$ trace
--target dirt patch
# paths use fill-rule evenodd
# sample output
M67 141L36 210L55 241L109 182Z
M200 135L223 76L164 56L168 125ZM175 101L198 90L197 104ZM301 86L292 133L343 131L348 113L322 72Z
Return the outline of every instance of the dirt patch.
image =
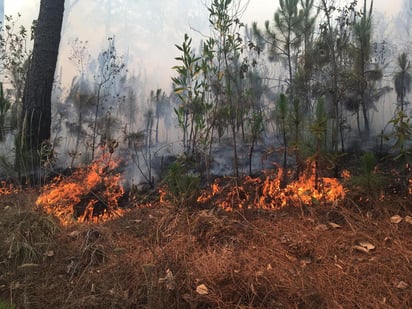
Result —
M0 199L0 237L5 240L0 244L0 300L17 308L296 308L408 308L412 306L412 225L405 219L412 214L410 199L394 196L388 201L375 201L373 206L348 200L333 206L323 206L300 208L285 208L275 211L252 210L227 212L217 209L188 210L156 206L129 210L121 217L102 223L77 223L63 227L54 218L30 208L36 199L35 193L23 192ZM10 235L20 235L21 247L31 247L36 255L18 255ZM403 220L397 223L390 221L393 215L399 215Z

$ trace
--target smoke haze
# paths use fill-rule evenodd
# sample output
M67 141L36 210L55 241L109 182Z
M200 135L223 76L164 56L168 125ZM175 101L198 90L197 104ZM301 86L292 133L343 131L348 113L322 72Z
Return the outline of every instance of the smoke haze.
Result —
M66 102L67 111L61 111L59 121L68 121L67 127L58 133L63 136L70 136L69 127L75 123L75 119L65 119L66 115L76 115L74 103L66 100L75 77L79 75L79 68L69 59L72 55L75 42L83 42L91 59L97 59L101 51L107 47L107 38L114 38L117 53L126 65L131 84L125 85L135 92L136 101L125 106L135 105L139 114L128 119L129 129L141 130L151 125L146 122L150 102L149 95L152 90L163 89L167 97L171 92L171 77L176 74L172 67L177 64L175 58L181 54L174 45L182 43L185 32L193 38L193 46L197 48L203 38L209 34L208 11L203 1L172 0L168 1L158 0L147 1L127 0L66 0L66 6L59 58L56 74L62 86L54 99ZM410 48L411 10L409 1L375 1L375 21L376 61L383 61L385 68L383 84L392 86L397 54ZM248 9L244 12L242 21L250 25L254 21L258 22L259 27L263 27L265 19L271 20L277 8L277 1L269 0L250 0ZM22 13L21 22L29 28L32 20L37 18L40 0L21 1L5 0L5 14L14 15L18 12ZM382 128L392 116L396 97L393 91L381 98L377 105L377 112L372 111L371 119L378 128ZM180 137L172 130L176 126L170 118L168 123L164 122L160 125L163 131L161 138L171 143L178 143ZM96 69L97 64L93 61L86 66L88 70ZM65 140L66 147L73 147L73 141ZM121 109L120 104L110 107L111 111ZM227 171L232 167L222 162ZM385 40L384 51L379 44ZM165 112L173 115L173 108Z

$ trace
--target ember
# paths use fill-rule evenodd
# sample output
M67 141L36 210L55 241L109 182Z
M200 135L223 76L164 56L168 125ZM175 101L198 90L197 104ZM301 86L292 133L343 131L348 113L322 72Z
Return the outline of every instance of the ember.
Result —
M333 204L341 200L345 197L345 189L337 179L324 177L318 177L313 170L309 173L304 174L297 180L290 183L284 187L281 186L281 182L283 170L280 167L277 173L273 171L267 172L265 179L259 178L246 177L241 181L242 185L228 184L224 186L220 185L221 180L218 180L213 183L210 191L205 192L198 198L198 202L202 203L211 201L223 209L230 211L236 208L244 208L279 209L286 206L291 205L299 206L304 205L313 205L321 203Z
M77 170L68 177L59 176L54 179L51 184L45 186L41 194L36 201L36 205L47 212L56 215L62 223L68 224L74 220L83 221L96 221L99 219L104 219L121 214L123 210L119 209L118 201L124 194L124 190L120 182L121 177L118 171L119 163L114 160L111 153L103 152L99 159L93 162L89 167Z
M1 181L0 184L0 196L4 196L14 194L19 192L20 190L17 188L12 184L6 181Z
M409 194L411 194L412 196L412 178L410 179L409 180Z

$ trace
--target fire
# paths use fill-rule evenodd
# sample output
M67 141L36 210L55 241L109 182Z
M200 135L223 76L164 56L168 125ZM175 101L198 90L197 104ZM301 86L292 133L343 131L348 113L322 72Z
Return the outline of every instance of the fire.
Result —
M41 193L36 202L37 206L49 213L56 215L62 223L67 224L74 220L83 221L95 221L108 218L114 215L119 215L123 212L119 207L118 203L120 198L124 195L124 190L121 184L121 176L118 171L119 163L113 159L112 154L107 152L103 152L100 157L88 167L80 169L76 171L68 177L59 176L54 179L51 184L44 186Z
M316 176L316 172L312 167L311 172L303 175L297 180L290 183L285 186L281 185L283 174L283 170L279 168L277 174L274 171L266 172L266 178L253 178L248 176L244 178L241 185L234 186L230 184L225 186L220 185L218 180L212 184L210 191L204 193L198 198L198 202L214 201L220 207L226 210L230 211L236 208L249 208L278 209L290 205L315 205L320 203L333 204L345 198L345 190L341 183L335 178L321 177Z
M1 181L0 184L0 196L3 196L15 194L19 192L20 190L13 185L12 183L8 183L7 181Z

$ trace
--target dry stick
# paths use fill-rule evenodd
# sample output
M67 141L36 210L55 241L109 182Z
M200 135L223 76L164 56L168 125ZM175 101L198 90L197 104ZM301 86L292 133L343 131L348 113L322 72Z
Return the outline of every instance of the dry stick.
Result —
M90 267L93 260L92 258L91 258L89 263L88 263L80 275L75 285L65 300L63 304L62 309L64 309L65 308L68 301L71 297L73 295L74 291L78 286L80 283L80 281L85 273L89 268ZM82 246L82 248L85 243L86 245L90 236L90 230L89 230L86 235L86 239L83 243ZM85 248L83 248L83 255L85 251L85 250L88 246L87 244ZM73 278L74 272L73 272L70 278L70 280ZM93 252L95 252L94 250Z
M348 217L344 216L346 222L350 227L352 231L352 232L356 232L355 228L354 228L347 218Z

